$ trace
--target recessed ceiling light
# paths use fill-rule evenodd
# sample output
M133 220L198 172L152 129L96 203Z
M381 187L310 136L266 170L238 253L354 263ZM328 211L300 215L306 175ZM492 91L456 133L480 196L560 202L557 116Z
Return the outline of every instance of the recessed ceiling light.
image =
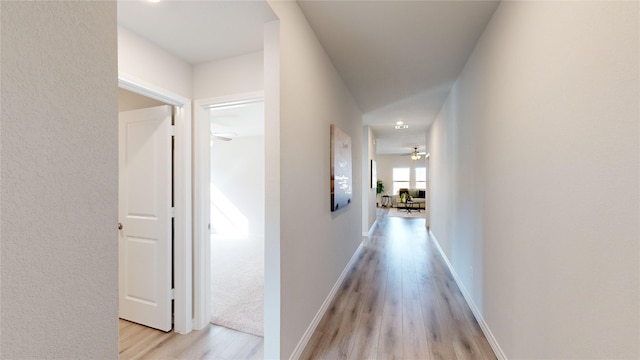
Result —
M396 125L402 125L405 123L402 121L398 121L397 120Z
M408 125L397 125L396 124L395 129L407 129L408 127Z

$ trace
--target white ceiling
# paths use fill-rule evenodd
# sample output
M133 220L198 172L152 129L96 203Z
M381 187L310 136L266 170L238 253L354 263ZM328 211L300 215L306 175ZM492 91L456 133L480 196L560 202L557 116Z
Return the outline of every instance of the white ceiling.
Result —
M364 122L370 126L379 138L377 146L378 153L407 153L417 144L424 149L425 134L447 96L450 88L466 62L483 30L498 5L498 1L321 1L297 0L302 10L365 115ZM409 129L396 131L393 126L398 119L409 125Z
M300 7L365 115L364 123L371 126L377 137L377 153L409 153L415 145L424 150L425 135L482 32L498 5L498 1L410 1L388 0L334 1L298 0ZM212 0L208 1L164 0L158 3L118 0L118 22L122 26L192 64L196 64L263 50L263 23L278 19L265 1L230 1ZM399 119L405 122L410 129L397 131L392 128Z
M143 0L118 0L118 23L122 26L193 65L205 62L261 51L263 47L263 23L278 20L266 1L238 1L202 0L198 1L180 0L166 0L155 3Z
M260 136L264 136L264 101L259 101L236 105L219 107L210 109L210 114L211 132L216 134L225 133L235 133L237 137Z

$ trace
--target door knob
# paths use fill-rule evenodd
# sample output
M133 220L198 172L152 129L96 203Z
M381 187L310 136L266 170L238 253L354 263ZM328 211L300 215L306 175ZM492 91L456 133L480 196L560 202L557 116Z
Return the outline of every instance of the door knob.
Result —
M122 223L118 223L118 229L121 230L123 229L123 227Z

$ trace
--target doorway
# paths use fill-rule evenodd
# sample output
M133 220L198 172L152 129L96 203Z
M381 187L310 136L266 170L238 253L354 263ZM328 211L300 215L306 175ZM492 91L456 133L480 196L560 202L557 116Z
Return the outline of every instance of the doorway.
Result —
M171 130L174 136L173 151L174 156L173 171L173 208L168 210L173 214L173 247L172 251L173 271L173 290L170 289L173 300L173 331L184 334L189 333L193 328L193 293L192 252L191 203L192 199L191 184L191 100L172 93L166 90L146 83L127 75L119 74L118 79L119 88L134 94L138 98L134 101L135 107L153 106L160 103L171 105L174 109L174 125ZM125 102L123 109L132 105Z
M120 88L119 93L119 165L118 169L119 187L118 193L119 301L119 318L167 332L172 329L173 249L173 163L173 140L172 131L175 111L172 106Z
M195 226L201 241L195 242L204 248L195 250L197 264L202 275L196 282L203 290L197 297L195 318L198 328L210 323L259 336L264 336L264 251L265 229L265 167L264 100L261 92L196 102L196 119L198 139L196 168L198 172L195 199L200 223Z
M264 336L263 308L264 304L264 197L264 102L259 100L235 104L217 106L209 109L211 137L210 146L210 165L211 289L212 323L218 325L258 336Z
M431 215L430 206L431 199L430 192L431 185L430 178L430 152L425 155L426 181L426 186L425 217L426 217L425 224L426 228L430 230L430 213Z

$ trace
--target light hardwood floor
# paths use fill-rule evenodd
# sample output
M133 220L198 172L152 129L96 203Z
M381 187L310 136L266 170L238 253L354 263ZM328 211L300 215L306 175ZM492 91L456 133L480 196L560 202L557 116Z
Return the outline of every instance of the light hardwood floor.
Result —
M386 210L378 209L378 227L371 239L366 242L360 257L349 272L340 290L309 341L301 359L415 359L472 360L497 359L439 253L427 235L424 219L387 217Z
M202 330L183 335L172 332L166 333L120 319L119 335L120 359L214 359L237 360L246 359L257 360L263 358L263 338L214 325L210 325Z
M371 239L364 244L364 248L345 280L302 355L300 359L379 359L454 360L471 359L476 360L497 359L437 250L430 240L424 227L424 219L387 217L386 210L379 210L379 226ZM211 325L203 330L184 335L162 332L121 320L120 325L120 359L259 359L263 357L263 338Z

